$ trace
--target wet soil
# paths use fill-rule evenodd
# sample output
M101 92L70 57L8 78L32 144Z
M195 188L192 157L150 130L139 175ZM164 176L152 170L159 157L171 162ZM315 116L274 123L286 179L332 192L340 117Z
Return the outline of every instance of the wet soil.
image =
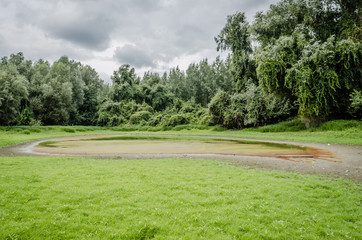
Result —
M304 146L305 151L297 152L280 151L268 153L263 151L243 153L242 152L232 153L213 151L203 148L205 150L195 152L185 150L177 152L167 151L162 153L155 151L132 151L119 153L112 151L103 153L95 151L91 151L89 146L77 152L72 152L60 151L58 150L67 148L44 148L37 146L40 142L51 141L67 142L68 139L75 142L80 139L97 138L102 137L99 135L96 136L59 138L43 140L9 147L0 148L0 156L62 156L94 156L101 159L105 158L126 159L144 159L167 158L173 157L180 158L193 158L214 159L222 161L226 161L235 166L244 166L252 168L272 170L278 170L308 174L325 175L356 180L362 183L362 146L333 144L308 143L284 141L272 140L262 140L228 137L190 136L177 136L179 137L196 138L225 139L288 144L295 145L297 149ZM141 136L139 135L127 134L121 136ZM158 136L163 137L166 135L159 135ZM149 149L153 149L151 144ZM190 140L190 143L195 141ZM169 147L164 148L169 150Z

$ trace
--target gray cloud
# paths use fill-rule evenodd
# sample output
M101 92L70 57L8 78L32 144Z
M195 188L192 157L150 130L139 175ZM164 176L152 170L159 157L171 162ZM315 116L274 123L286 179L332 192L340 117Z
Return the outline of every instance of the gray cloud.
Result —
M47 24L45 28L54 38L60 38L80 46L90 49L101 50L106 49L109 45L110 39L109 32L110 34L110 29L109 25L106 20L93 18L86 21L80 20L74 23L70 22L66 22L65 24L61 22L52 22L51 24Z
M63 0L59 1L39 0L0 0L0 52L4 54L15 53L20 51L24 52L26 58L30 58L35 60L40 58L53 60L67 54L70 58L95 62L100 60L99 55L115 64L128 63L136 67L142 67L157 68L160 62L167 63L186 55L199 55L210 58L217 56L216 45L213 39L220 31L226 22L226 17L239 11L245 12L250 21L257 11L267 9L270 4L277 2L277 0L140 0ZM100 72L108 71L103 69L96 69ZM105 49L109 56L105 56Z
M151 55L144 49L134 46L127 44L125 46L121 47L117 47L117 48L113 56L115 60L116 60L121 64L130 64L130 65L138 68L145 67L155 67L155 64Z

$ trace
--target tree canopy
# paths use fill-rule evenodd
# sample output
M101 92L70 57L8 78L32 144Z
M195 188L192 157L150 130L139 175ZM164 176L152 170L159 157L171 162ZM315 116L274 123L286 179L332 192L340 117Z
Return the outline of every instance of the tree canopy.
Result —
M362 115L361 95L362 91L362 18L361 1L347 0L281 0L266 11L257 13L251 25L247 20L244 13L240 12L227 16L225 25L215 39L217 51L229 51L227 59L216 58L214 62L204 59L197 63L191 63L185 71L176 66L163 74L146 72L143 77L137 75L135 69L126 63L113 72L111 85L105 84L94 69L63 56L52 64L41 59L35 62L26 59L22 53L12 54L8 57L2 57L0 65L0 125L56 124L67 125L101 125L114 126L122 124L134 124L154 126L174 126L178 124L202 124L221 125L228 128L239 128L263 125L297 117L303 119L307 125L330 119L350 118L361 119Z

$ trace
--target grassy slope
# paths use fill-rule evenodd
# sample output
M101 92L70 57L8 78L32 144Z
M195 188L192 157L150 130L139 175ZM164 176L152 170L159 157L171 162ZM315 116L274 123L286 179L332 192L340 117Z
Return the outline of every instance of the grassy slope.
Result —
M359 228L362 224L362 193L359 184L351 181L314 176L236 168L222 162L201 160L173 159L151 160L100 160L85 158L55 157L1 157L0 162L0 239L191 239L361 239Z

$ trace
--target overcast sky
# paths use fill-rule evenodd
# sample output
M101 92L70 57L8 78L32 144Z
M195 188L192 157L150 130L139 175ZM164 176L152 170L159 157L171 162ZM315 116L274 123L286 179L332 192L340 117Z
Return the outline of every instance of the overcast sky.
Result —
M177 66L184 70L190 63L206 58L213 61L218 54L214 40L226 22L226 17L237 12L245 12L250 23L256 12L268 10L270 4L278 2L274 0L98 0L0 0L0 57L8 56L12 53L23 52L26 58L35 61L41 58L52 62L64 55L95 68L102 78L108 78L120 65L128 63L133 67L140 76L146 71L163 72Z

